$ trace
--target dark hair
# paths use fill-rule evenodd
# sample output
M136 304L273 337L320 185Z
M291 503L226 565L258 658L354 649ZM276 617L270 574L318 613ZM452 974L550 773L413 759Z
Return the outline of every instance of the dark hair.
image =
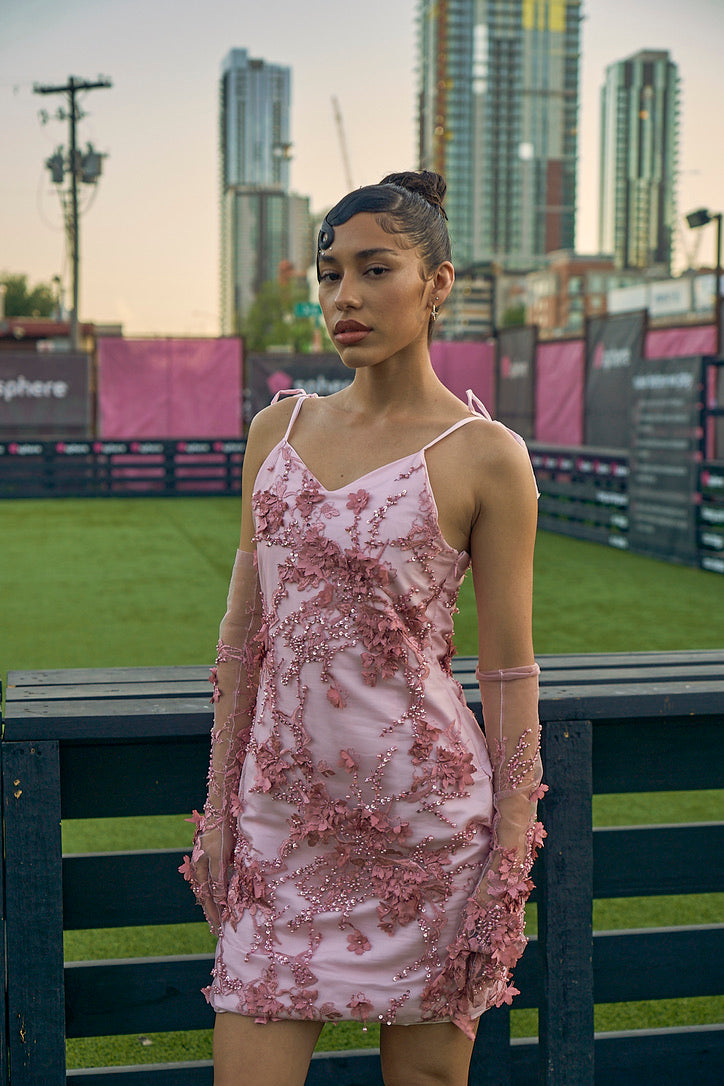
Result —
M439 174L429 171L388 174L379 184L362 187L349 193L326 214L318 235L318 254L330 246L334 238L334 227L345 223L355 214L366 212L375 214L381 227L389 233L403 235L420 251L425 277L430 276L441 263L451 259L451 248L443 202L446 190L446 181ZM319 279L319 263L317 258L317 273Z

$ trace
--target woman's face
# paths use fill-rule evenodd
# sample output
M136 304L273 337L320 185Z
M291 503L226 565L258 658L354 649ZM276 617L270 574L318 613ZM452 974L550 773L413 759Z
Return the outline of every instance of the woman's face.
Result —
M436 292L435 279L425 280L419 253L415 248L404 248L405 236L388 233L378 224L373 213L359 213L335 228L332 244L319 254L320 279L319 300L329 334L345 365L355 369L371 366L427 344L427 332L432 300Z

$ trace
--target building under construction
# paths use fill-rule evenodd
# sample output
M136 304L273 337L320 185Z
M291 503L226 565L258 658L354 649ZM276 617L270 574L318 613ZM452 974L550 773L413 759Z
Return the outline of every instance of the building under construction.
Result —
M581 0L418 0L419 102L419 155L421 167L442 172L448 183L447 203L456 265L462 268L491 261L513 268L534 267L548 251L575 248L575 220L578 90Z

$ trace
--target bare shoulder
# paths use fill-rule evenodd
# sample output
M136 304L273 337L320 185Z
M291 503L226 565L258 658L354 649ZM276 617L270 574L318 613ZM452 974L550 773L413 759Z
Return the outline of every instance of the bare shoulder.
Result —
M268 406L257 413L253 418L248 431L245 455L245 466L254 471L254 476L268 455L284 436L298 398L290 396Z
M502 501L515 501L535 505L537 492L528 452L524 444L518 439L501 423L481 419L466 427L467 453L471 469L470 476L476 491L476 501L481 510Z
M255 549L255 530L252 509L252 491L259 472L268 455L283 438L296 402L296 397L288 397L263 409L253 417L248 433L242 471L242 507L240 541L240 549L248 551Z

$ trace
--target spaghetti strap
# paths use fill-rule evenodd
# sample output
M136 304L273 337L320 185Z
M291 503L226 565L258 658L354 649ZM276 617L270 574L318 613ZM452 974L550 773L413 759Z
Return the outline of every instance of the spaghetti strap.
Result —
M485 406L473 392L469 388L466 393L469 410L473 411L477 410L485 419L495 422ZM527 446L525 441L518 433L501 423L496 424L502 425L521 446L527 450Z
M423 453L463 426L471 422L476 420L479 416L472 414L466 418L460 420L435 438L423 447L422 451Z
M471 389L468 389L466 394L468 408L471 413L469 417L460 420L426 445L423 447L423 452L430 448L464 425L479 418L483 418L488 421L493 421L491 416L482 402L475 395Z
M295 389L284 389L276 393L271 402L274 403L279 402L281 397L293 395L298 398L292 413L282 441L288 441L292 429L301 408L302 404L307 397L316 398L316 393L308 394L304 389L299 388Z
M469 388L466 392L468 409L473 413L479 412L482 417L489 421L493 421L491 416L487 409L480 399L476 396L472 390Z

